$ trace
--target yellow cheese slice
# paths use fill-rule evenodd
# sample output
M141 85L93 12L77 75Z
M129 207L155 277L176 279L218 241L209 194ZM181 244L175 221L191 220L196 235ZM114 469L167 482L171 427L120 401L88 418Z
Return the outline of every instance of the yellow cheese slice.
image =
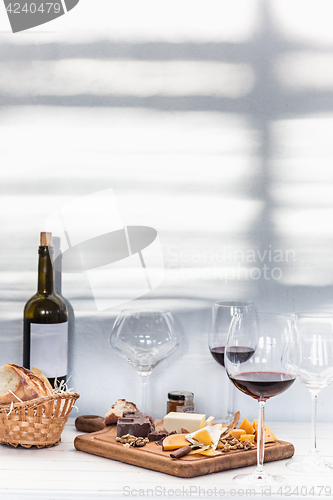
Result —
M198 454L206 456L210 456L221 455L221 452L217 451L213 449L200 449L196 450L192 450L189 454L196 455L194 454Z
M172 434L164 438L162 446L164 451L168 451L173 450L184 447L189 445L189 443L187 439L186 441L185 434Z
M206 446L210 446L214 444L214 440L212 439L211 435L207 429L208 428L203 428L195 433L195 436L193 436L197 442L198 441L201 445L202 444Z
M276 437L269 427L265 423L265 429L264 433L265 437L265 443L273 442L277 441L277 439ZM257 439L257 435L258 419L257 419L253 421L253 426L255 430L255 439Z
M246 434L246 431L242 429L232 429L230 432L230 437L233 438L239 439L242 435Z
M246 441L250 442L254 444L255 436L255 434L243 434L244 435L240 436L240 439L238 440L242 441Z
M239 426L239 429L241 429L245 430L246 434L253 434L255 433L255 429L254 428L246 417L245 417L242 422Z

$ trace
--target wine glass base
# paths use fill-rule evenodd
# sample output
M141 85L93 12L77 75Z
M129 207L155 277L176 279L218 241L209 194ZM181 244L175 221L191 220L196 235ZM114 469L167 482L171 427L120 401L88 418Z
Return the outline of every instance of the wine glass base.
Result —
M333 468L333 464L325 461L321 456L311 456L311 455L299 460L294 459L286 463L286 466L291 470L295 472L323 472L323 473L327 472L332 473Z
M214 420L217 422L226 423L230 423L234 421L234 414L228 413L228 414Z
M269 474L265 472L260 473L254 472L255 473L238 475L233 478L233 482L239 485L258 487L272 486L281 485L286 483L286 479L283 477Z

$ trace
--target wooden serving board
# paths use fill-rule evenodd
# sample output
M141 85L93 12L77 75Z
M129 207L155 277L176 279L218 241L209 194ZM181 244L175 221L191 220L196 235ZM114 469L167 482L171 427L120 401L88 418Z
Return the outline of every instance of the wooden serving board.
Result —
M169 474L175 476L186 478L194 477L257 464L257 452L256 448L247 451L241 450L233 450L223 453L219 456L207 457L200 455L189 455L176 460L170 457L170 451L163 451L161 446L157 445L153 442L147 444L143 447L138 448L130 447L125 447L116 441L116 426L114 425L93 433L77 436L74 441L74 445L77 450L108 458L129 464ZM294 452L294 446L289 442L279 441L275 443L267 444L265 448L265 462L269 462L289 458L293 456Z

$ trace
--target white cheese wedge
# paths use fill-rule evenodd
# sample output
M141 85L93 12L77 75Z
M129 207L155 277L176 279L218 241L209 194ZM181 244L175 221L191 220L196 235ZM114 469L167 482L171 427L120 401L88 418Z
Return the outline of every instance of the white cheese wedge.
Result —
M204 426L207 427L205 426L213 425L214 418L215 417L211 416L208 418L207 419Z
M191 433L202 428L204 426L206 419L206 415L202 414L175 412L170 412L164 417L163 422L164 429L168 432L176 431L176 433L182 433L182 429L184 429L188 432Z

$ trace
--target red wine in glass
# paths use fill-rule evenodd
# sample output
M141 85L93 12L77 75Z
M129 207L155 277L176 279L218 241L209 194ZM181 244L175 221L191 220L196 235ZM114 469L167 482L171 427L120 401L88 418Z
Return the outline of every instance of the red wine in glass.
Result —
M254 317L254 304L248 301L222 300L220 301L215 301L212 310L212 314L210 328L208 338L208 345L213 358L219 365L225 368L225 364L226 360L224 355L225 351L225 346L227 342L228 334L232 319L236 314L240 314L246 322ZM220 421L227 423L228 422L233 422L234 418L234 405L233 403L235 387L228 380L225 396L227 403L227 414L222 417ZM238 345L246 346L250 345L246 338L243 342L239 341Z
M230 379L239 390L255 399L264 401L274 396L281 394L291 386L295 380L295 375L279 372L241 372L231 376Z
M236 476L235 481L239 484L247 484L260 486L281 484L285 481L283 477L270 475L264 468L265 432L265 423L264 412L266 400L281 394L289 388L295 381L299 365L299 349L297 332L292 323L292 317L287 315L271 313L256 313L254 318L243 317L238 314L233 316L229 330L225 351L225 364L227 373L231 381L238 390L258 401L259 411L257 434L257 469L251 474L243 474ZM255 350L246 362L238 363L235 349L242 345L250 346Z
M250 347L242 346L235 346L230 348L228 355L230 361L237 364L246 362L251 358L254 353L254 349ZM214 359L221 365L225 367L225 363L224 359L225 353L225 346L220 346L218 347L210 348L210 351Z

